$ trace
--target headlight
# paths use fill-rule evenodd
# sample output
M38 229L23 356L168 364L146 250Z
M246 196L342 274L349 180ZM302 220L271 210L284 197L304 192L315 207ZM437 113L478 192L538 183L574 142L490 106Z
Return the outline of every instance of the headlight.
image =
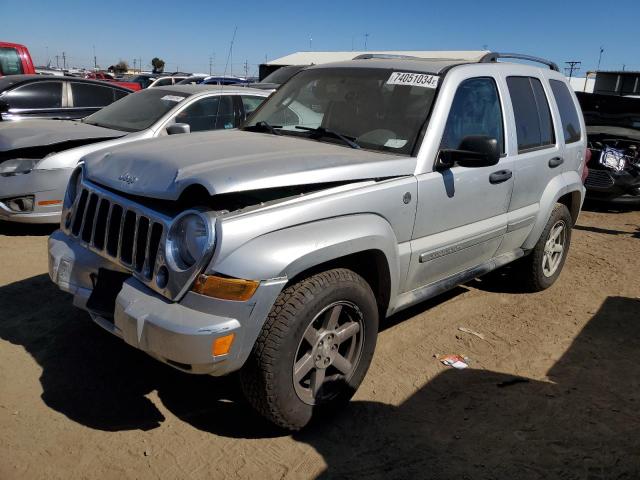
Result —
M605 166L612 169L617 172L621 171L625 168L626 162L624 151L616 149L609 147L605 147L602 151L600 159L600 163Z
M170 228L168 239L168 252L171 259L180 270L185 270L192 267L200 260L207 250L213 240L213 234L210 227L209 220L202 215L196 212L189 212L176 219Z
M77 168L72 174L68 183L65 198L64 205L69 208L72 205L81 189L82 173L82 168Z
M26 174L32 171L36 165L39 160L37 159L33 159L18 158L9 160L2 163L0 167L0 175L7 176L12 176L22 174Z

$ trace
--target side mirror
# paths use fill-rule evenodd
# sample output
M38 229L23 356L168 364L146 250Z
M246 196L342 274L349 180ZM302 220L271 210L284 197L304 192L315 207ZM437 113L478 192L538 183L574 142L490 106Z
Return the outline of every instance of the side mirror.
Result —
M448 149L440 151L437 163L438 170L448 169L456 165L467 167L478 167L491 166L497 164L500 158L500 151L497 139L486 136L474 136L465 136L457 149Z
M166 130L169 135L180 134L186 134L190 133L190 125L185 123L174 123L166 128Z

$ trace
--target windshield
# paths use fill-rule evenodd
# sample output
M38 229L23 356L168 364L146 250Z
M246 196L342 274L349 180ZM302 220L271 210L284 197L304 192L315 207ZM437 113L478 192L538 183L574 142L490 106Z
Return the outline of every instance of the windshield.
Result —
M583 112L586 126L606 126L627 128L640 130L640 99L608 95L577 92L576 94Z
M402 75L392 70L376 68L313 68L299 73L272 95L254 114L243 127L248 130L268 131L275 134L294 135L342 145L410 155L435 98L437 77L423 74L412 74ZM428 77L428 81L422 82L423 77Z
M148 128L170 110L189 96L178 92L154 88L150 90L144 90L127 96L107 106L95 113L85 118L82 122L98 126L130 132L140 131Z

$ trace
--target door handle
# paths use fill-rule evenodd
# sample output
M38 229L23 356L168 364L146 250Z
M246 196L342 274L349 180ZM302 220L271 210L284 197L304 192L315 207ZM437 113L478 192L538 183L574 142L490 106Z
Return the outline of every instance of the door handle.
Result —
M512 171L510 170L502 170L494 172L490 175L489 179L491 184L498 184L504 182L508 180L512 177Z
M561 165L564 161L565 160L561 157L555 157L551 159L550 159L548 163L548 166L551 168L555 168Z

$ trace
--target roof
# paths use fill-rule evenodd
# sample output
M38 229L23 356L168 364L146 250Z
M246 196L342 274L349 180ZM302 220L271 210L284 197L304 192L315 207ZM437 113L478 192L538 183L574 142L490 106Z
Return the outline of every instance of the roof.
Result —
M306 65L326 63L351 60L360 55L369 55L371 54L409 56L430 59L439 59L456 60L457 63L464 62L478 62L482 57L491 52L485 51L323 51L304 51L298 52L266 62L266 65Z
M113 88L129 91L131 90L112 81L105 81L81 78L81 77L50 75L26 74L20 75L12 75L0 77L0 92L14 85L28 82L39 81L58 81L65 80L77 82L97 84L103 86L107 85Z
M439 74L450 67L466 63L476 63L470 60L438 59L413 59L401 58L395 59L391 58L373 58L371 59L361 59L346 61L329 63L308 67L308 69L337 68L376 68L400 71L419 72L434 74Z
M232 85L226 86L214 85L200 84L196 85L186 84L179 85L175 85L158 87L154 87L153 90L158 90L181 93L189 95L193 95L206 93L212 91L231 94L236 93L240 93L255 94L259 96L264 96L269 93L263 90L246 87L239 85Z

